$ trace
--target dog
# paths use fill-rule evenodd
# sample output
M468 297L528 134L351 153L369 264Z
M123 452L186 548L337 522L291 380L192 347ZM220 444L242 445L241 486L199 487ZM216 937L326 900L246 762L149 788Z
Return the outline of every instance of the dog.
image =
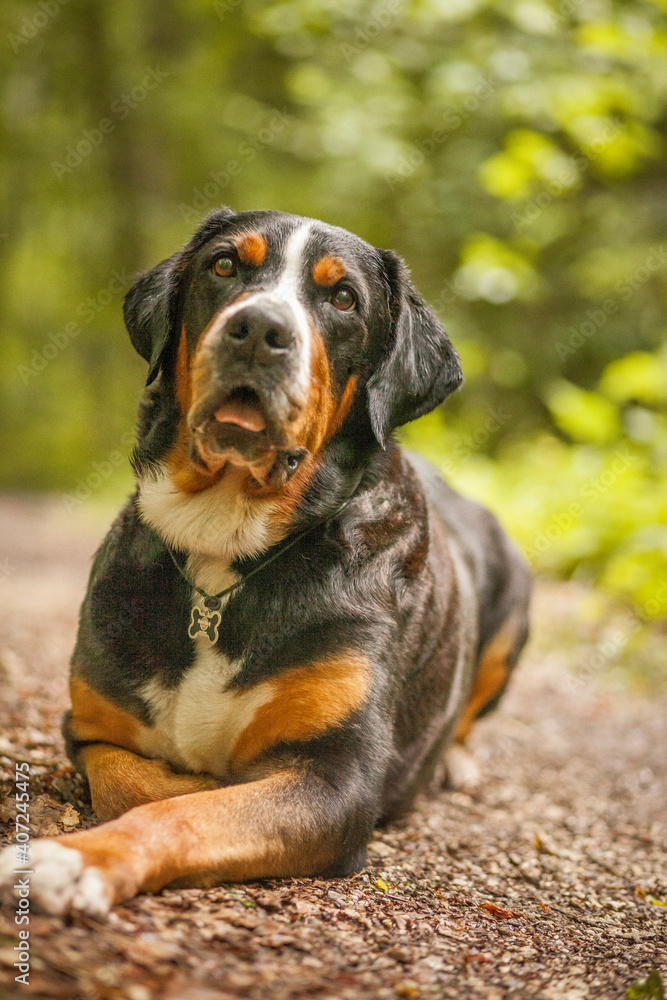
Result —
M437 407L462 384L461 362L440 323L414 287L402 259L334 226L281 212L222 209L210 214L184 248L137 279L126 298L123 313L132 343L149 365L132 460L138 485L95 556L72 661L71 704L62 726L68 755L87 780L99 827L31 844L31 900L55 915L78 911L102 918L114 903L167 886L201 886L271 877L342 876L362 869L373 828L406 812L418 791L442 780L446 750L462 748L474 720L496 705L527 637L530 582L525 562L490 512L456 494L423 459L402 453L393 430ZM15 880L15 851L8 847L1 862L5 881Z

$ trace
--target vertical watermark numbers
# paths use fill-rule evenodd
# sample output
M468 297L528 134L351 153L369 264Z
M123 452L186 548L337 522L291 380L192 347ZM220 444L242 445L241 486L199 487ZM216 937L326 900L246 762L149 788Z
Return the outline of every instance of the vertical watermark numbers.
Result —
M14 837L16 857L15 867L13 873L17 877L14 886L17 896L17 901L14 920L19 929L19 942L13 947L16 954L16 960L13 964L17 971L15 981L29 986L30 964L30 876L33 872L30 868L30 842L29 821L30 799L30 765L26 762L17 762L15 766L15 805L16 811Z

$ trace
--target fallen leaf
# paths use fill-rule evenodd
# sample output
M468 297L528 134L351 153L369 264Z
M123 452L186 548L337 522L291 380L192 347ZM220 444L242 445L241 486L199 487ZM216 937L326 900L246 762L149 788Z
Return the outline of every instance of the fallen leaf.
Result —
M29 820L31 835L36 836L57 836L62 832L58 825L60 819L63 812L63 805L45 794L34 797L29 806Z
M504 908L492 903L482 903L479 908L485 910L499 919L504 919L521 918L527 920L528 918L522 913L509 909Z
M417 983L410 981L404 981L396 984L394 988L396 995L407 1000L412 1000L420 995Z
M550 838L542 831L535 831L533 837L533 842L536 850L540 853L558 857L560 853L558 849Z
M656 906L667 907L667 902L664 901L656 897L639 887L636 887L635 891L638 896L650 904Z
M71 830L80 825L81 819L79 812L74 807L68 804L62 814L59 821L65 830Z

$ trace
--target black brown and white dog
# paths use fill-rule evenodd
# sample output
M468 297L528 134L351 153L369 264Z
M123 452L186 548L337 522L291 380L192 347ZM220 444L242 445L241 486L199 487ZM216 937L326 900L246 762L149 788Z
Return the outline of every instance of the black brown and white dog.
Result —
M63 723L68 753L87 779L100 827L31 845L31 898L49 912L104 914L114 902L168 885L196 885L279 876L344 875L363 866L373 827L407 810L417 792L440 776L446 748L462 744L475 718L496 705L527 636L528 574L522 559L490 513L452 492L425 461L404 455L391 435L395 428L431 410L462 384L460 361L439 322L416 291L400 258L323 222L271 211L239 213L224 208L206 219L185 248L138 279L125 300L125 318L132 342L150 366L133 461L138 485L97 554L83 606L71 677L72 706ZM16 864L11 847L2 859L6 881ZM238 584L209 608L208 598Z

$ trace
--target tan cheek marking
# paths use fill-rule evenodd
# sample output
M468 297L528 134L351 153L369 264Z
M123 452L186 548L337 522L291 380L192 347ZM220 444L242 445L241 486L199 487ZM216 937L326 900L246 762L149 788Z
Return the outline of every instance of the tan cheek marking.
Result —
M185 328L182 332L175 372L176 389L181 415L177 441L165 460L172 481L177 490L186 494L196 494L214 485L223 474L224 469L209 471L193 464L190 455L191 432L189 425L189 412L202 396L206 394L211 383L212 374L210 370L211 352L201 350L202 344L218 314L216 314L201 334L192 358L188 357ZM226 308L247 297L248 293L244 292L230 303Z
M195 493L211 485L211 475L193 466L189 456L190 433L188 423L188 416L192 403L193 388L190 359L188 354L185 328L183 327L180 339L174 374L175 386L180 412L180 417L177 441L166 458L165 463L171 474L172 481L180 491L187 493Z
M320 449L326 439L327 431L335 406L335 402L332 392L329 364L323 339L315 330L311 328L312 344L312 355L309 399L298 420L291 429L289 445L293 447L305 447L309 453L292 479L283 487L279 496L271 502L270 519L279 524L285 524L289 522L321 458Z
M459 722L455 738L458 742L463 742L469 734L475 719L484 707L501 689L507 679L509 671L507 661L515 645L518 631L517 623L513 615L502 626L483 651L479 667L468 703Z
M353 654L290 670L270 683L275 691L273 699L260 707L251 722L242 732L232 752L230 762L233 767L239 767L251 761L273 745L282 741L300 741L312 739L340 723L363 704L368 691L370 670L367 659Z
M188 447L184 446L170 456L166 462L171 474L171 481L179 492L193 495L211 487L221 476L224 470L216 470L213 474L192 465L188 456Z
M175 377L176 391L182 417L186 417L191 405L192 390L190 378L190 367L187 346L187 341L185 327L183 327L181 333L175 369Z
M311 455L316 455L325 439L327 429L335 407L328 356L322 336L311 326L311 356L310 389L308 400L292 430L291 438L294 445L307 448Z
M293 432L291 442L293 446L306 447L309 453L296 474L282 490L280 495L272 503L270 516L272 521L282 524L288 523L306 489L321 458L320 449L336 433L351 405L356 388L356 375L350 378L337 406L333 396L328 358L323 340L316 332L312 331L314 349L311 371L311 395L306 408Z
M332 256L322 256L315 264L312 272L315 282L319 285L326 287L330 287L336 284L347 273L344 264L339 258Z
M348 381L339 403L329 423L326 434L326 441L330 440L340 427L352 404L357 384L357 376L352 376Z
M70 692L72 704L72 713L70 719L70 728L73 736L80 741L97 741L109 743L132 750L138 750L138 740L142 725L136 717L110 702L79 677L73 676L70 681Z
M236 244L236 248L241 261L255 266L259 266L264 262L267 252L267 242L264 236L257 232L250 232L243 235Z
M176 796L218 787L218 783L209 775L176 774L163 762L144 758L119 747L96 743L83 747L80 757L90 787L93 809L99 820L104 821L116 818L135 806Z

